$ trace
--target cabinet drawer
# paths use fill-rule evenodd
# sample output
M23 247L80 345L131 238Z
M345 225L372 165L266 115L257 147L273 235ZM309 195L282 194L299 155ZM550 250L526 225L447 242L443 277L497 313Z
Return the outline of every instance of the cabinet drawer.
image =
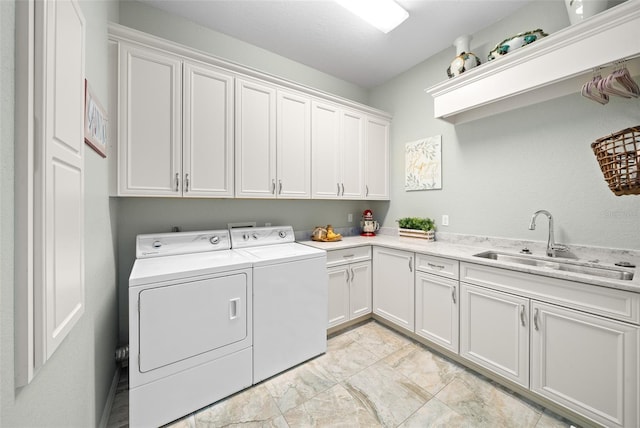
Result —
M460 280L466 282L516 294L543 301L623 321L640 324L640 294L627 291L560 279L508 270L469 263L460 263Z
M426 272L454 279L459 279L459 262L455 260L423 254L416 254L416 270L419 271Z
M357 261L370 260L371 258L371 245L365 245L365 246L336 250L327 251L327 266L334 266Z

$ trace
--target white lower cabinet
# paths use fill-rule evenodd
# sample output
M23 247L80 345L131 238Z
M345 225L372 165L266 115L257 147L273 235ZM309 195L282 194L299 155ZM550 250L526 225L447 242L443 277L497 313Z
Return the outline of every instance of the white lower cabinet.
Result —
M334 327L372 312L371 259L371 250L369 246L352 249L329 251L327 256L328 276L328 294L329 298L328 309L328 328Z
M528 323L529 299L463 283L461 283L460 342L460 355L467 359L525 387L529 387L529 327Z
M531 337L531 390L535 393L584 415L608 427L640 427L639 402L639 375L638 358L640 339L640 329L636 326L544 303L532 301L533 326Z
M414 332L415 321L414 292L414 253L405 251L381 247L373 247L373 263L375 267L373 271L373 313L407 330Z
M459 343L459 312L458 308L459 294L458 281L445 278L423 272L417 271L415 277L415 333L457 354Z

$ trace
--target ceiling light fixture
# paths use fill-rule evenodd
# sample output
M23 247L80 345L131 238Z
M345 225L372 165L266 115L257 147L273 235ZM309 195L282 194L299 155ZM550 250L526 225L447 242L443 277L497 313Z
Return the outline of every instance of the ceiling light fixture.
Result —
M399 25L409 17L409 13L393 0L334 0L340 5L375 27L384 33L388 33Z

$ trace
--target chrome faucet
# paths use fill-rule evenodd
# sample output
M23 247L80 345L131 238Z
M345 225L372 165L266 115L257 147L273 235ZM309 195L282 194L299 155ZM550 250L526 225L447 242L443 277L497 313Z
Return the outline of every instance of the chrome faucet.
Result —
M538 210L532 215L531 220L529 226L529 230L535 230L536 224L535 222L536 218L539 214L543 214L547 216L549 223L549 229L547 247L546 254L550 257L558 257L557 252L568 253L569 249L568 247L562 244L558 244L554 241L553 218L551 213L545 210Z

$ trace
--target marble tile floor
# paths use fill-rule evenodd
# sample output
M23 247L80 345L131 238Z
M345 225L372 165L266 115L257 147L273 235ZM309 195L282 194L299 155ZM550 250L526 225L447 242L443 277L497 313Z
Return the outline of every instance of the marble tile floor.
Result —
M472 372L373 320L328 339L328 350L325 354L191 414L166 426L171 428L214 427L418 427L512 427L551 428L570 427L575 425L543 408L512 393L484 377ZM128 385L119 385L108 425L112 428L128 427Z

